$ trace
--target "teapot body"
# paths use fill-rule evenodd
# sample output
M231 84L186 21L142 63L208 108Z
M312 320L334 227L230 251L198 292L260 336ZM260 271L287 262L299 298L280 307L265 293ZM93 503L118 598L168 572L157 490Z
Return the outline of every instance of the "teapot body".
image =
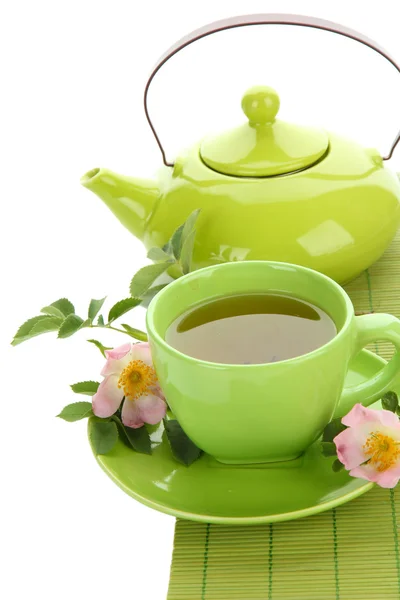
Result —
M330 146L324 158L309 168L291 174L261 178L249 178L223 175L209 168L201 160L198 146L193 148L171 168L163 167L159 174L159 197L145 229L143 240L147 248L163 245L193 210L201 208L192 263L192 270L223 262L242 260L268 260L289 262L312 268L329 276L341 284L351 280L377 260L393 238L400 220L400 184L398 176L383 166L382 160L377 151L365 149L356 143L330 133Z
M400 73L400 65L380 46L362 34L332 22L299 15L273 14L256 14L229 18L201 27L175 43L157 62L145 86L144 97L145 115L162 155L164 165L157 181L120 176L105 169L94 169L83 175L82 184L96 193L130 232L144 242L147 248L164 246L174 232L195 209L202 209L196 224L196 236L191 268L197 269L218 263L243 260L264 260L294 263L320 271L340 283L346 283L366 269L379 258L395 235L400 219L400 177L383 166L389 160L400 141L400 131L383 159L376 150L364 148L356 143L318 128L289 123L277 117L280 106L279 96L273 88L257 85L245 91L241 105L247 121L236 127L205 138L174 164L168 162L166 150L149 115L148 92L155 75L168 60L192 43L225 30L257 25L298 26L326 31L354 40L377 52ZM368 118L379 118L381 107L372 105ZM345 106L347 90L340 86L337 90L341 96L340 105ZM184 101L179 97L177 107Z

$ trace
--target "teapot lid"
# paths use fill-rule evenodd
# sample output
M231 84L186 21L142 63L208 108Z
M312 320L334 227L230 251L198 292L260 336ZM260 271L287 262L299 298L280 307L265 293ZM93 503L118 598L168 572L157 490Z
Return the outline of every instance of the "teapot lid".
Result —
M321 129L299 126L276 119L280 104L279 96L271 87L257 86L249 89L242 98L242 109L250 122L215 136L206 137L201 143L200 154L203 161L208 167L223 174L241 177L264 177L291 173L312 166L327 152L329 141L327 133Z

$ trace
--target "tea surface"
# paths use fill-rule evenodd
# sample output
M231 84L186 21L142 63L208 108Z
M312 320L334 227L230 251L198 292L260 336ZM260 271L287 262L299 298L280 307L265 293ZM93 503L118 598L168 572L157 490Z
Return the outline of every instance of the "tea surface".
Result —
M333 321L324 311L308 302L289 296L278 294L253 293L252 294L228 296L201 305L179 316L168 328L165 338L168 344L184 354L206 361L229 364L261 364L285 360L308 353L329 342L337 333L336 327Z

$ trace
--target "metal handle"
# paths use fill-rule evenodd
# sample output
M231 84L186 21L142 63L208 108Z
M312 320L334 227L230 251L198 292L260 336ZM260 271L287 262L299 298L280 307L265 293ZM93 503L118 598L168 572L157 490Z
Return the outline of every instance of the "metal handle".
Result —
M178 41L162 55L156 64L146 84L144 94L144 106L146 117L162 154L164 164L169 167L174 165L167 161L164 149L154 127L149 115L147 103L147 97L151 82L158 71L171 57L190 44L204 37L222 31L245 26L268 24L301 26L323 30L342 35L361 43L375 51L388 60L400 74L400 67L390 55L382 48L363 34L330 21L301 15L277 14L255 14L232 17L214 22L197 29ZM400 130L387 155L382 160L389 160L392 156L393 152L400 140Z

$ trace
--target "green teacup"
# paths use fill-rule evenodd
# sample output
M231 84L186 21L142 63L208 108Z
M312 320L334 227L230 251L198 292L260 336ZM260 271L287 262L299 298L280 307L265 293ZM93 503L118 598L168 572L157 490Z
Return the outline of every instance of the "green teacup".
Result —
M225 463L253 463L292 460L316 440L332 417L343 416L358 402L368 406L388 391L400 369L400 320L388 314L371 314L355 317L353 305L344 290L331 279L313 270L285 263L261 261L247 261L222 264L195 271L171 283L151 301L147 314L147 326L153 359L160 383L171 408L187 435L204 451ZM221 297L252 292L279 292L289 294L318 306L332 317L337 327L338 334L325 345L307 354L279 362L257 365L220 364L199 360L183 354L167 344L164 338L168 327L177 317L195 305ZM354 387L343 388L350 359L370 342L383 339L391 341L398 351L385 367L368 381Z

